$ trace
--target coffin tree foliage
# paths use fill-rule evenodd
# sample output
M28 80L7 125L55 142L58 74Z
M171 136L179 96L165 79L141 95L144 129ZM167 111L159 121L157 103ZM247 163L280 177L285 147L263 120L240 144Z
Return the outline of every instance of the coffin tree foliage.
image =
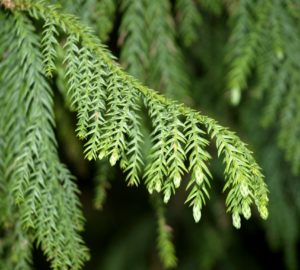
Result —
M54 269L81 269L89 257L89 252L80 234L84 227L84 223L76 180L59 158L55 130L53 82L64 84L61 92L69 109L77 114L76 134L84 143L84 155L89 160L108 160L111 166L119 166L125 173L127 186L145 186L153 198L158 220L158 251L165 267L174 267L177 261L172 243L171 231L167 230L164 207L182 184L186 189L186 202L191 208L195 223L200 221L202 208L208 201L213 176L210 167L212 144L217 151L217 156L224 164L224 188L227 212L232 216L233 227L241 228L241 218L250 219L253 203L264 220L268 217L268 191L260 168L246 144L242 142L236 134L209 117L192 108L192 101L185 98L189 85L188 73L184 68L183 55L177 44L177 37L187 49L198 37L198 29L203 19L198 7L214 14L222 13L224 2L217 0L177 0L173 8L168 0L122 0L117 2L113 0L62 1L63 8L76 13L82 8L81 21L75 16L62 11L55 1L1 0L0 17L0 203L1 248L0 269L31 269L31 251L33 245L39 245ZM272 123L278 112L284 115L280 123L279 140L296 172L299 166L300 148L294 149L300 126L291 125L291 121L299 120L297 87L300 78L293 67L298 67L300 60L288 53L299 50L299 30L296 23L299 19L299 6L288 0L264 1L241 0L228 2L226 7L231 16L233 28L228 51L228 86L233 104L239 103L253 69L260 71L258 95L269 92L270 97L263 123ZM119 31L120 58L126 73L104 44L113 28L117 8L122 15ZM100 174L95 205L100 208L106 195L105 190L107 184ZM93 22L96 33L85 24ZM285 106L280 107L282 97L286 100ZM172 15L172 11L176 13L176 27ZM145 124L145 118L150 119L151 126Z

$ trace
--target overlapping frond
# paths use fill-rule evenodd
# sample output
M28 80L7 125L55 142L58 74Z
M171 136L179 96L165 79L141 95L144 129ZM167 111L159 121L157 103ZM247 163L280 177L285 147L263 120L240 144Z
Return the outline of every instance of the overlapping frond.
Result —
M0 112L1 116L0 127L0 188L1 200L0 204L1 218L0 217L1 230L0 268L10 270L17 269L29 270L31 265L31 257L32 235L24 230L21 225L20 211L15 205L15 201L12 192L12 186L13 182L12 173L14 169L14 161L20 147L19 146L25 136L21 129L24 127L23 110L19 110L19 106L17 101L21 101L14 89L24 89L24 83L19 80L19 74L20 70L18 67L19 63L17 58L10 59L10 53L17 53L16 48L11 46L14 41L14 29L11 18L1 13L0 18L3 22L0 32L0 86L6 91L0 91Z
M31 240L22 240L27 242L27 247L35 239L51 262L53 269L60 269L72 266L75 269L80 269L83 263L88 257L87 251L78 232L83 229L83 220L77 195L78 191L69 173L59 161L56 149L56 142L52 128L54 124L51 92L42 73L42 59L39 49L39 42L30 21L22 14L15 12L9 19L12 26L10 33L11 37L7 53L10 66L16 61L15 66L11 68L5 68L4 86L6 98L6 107L7 121L3 120L5 136L7 141L6 145L8 154L6 158L6 166L7 170L5 177L10 188L13 192L10 203L12 208L16 202L18 204L16 225L22 226L23 238L30 232ZM30 254L30 248L26 247L28 253Z

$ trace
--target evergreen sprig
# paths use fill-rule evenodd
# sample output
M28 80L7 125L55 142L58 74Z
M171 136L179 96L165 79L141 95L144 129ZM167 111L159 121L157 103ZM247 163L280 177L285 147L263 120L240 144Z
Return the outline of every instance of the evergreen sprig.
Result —
M43 50L43 63L45 70L45 74L50 77L51 77L53 71L56 69L55 66L56 51L55 47L58 43L56 39L55 35L58 35L56 28L54 24L50 22L46 22L44 27L45 29L43 33L43 37L41 41Z
M162 192L166 203L183 182L183 175L191 174L186 184L190 191L187 200L193 208L193 213L196 223L200 220L202 206L209 195L207 189L210 185L211 175L207 164L210 158L206 148L210 140L215 140L219 157L225 162L225 183L224 190L228 193L226 201L227 210L232 214L233 224L237 229L241 226L240 215L248 219L251 214L250 205L255 202L262 218L267 218L267 189L260 169L246 145L232 132L221 126L214 120L170 99L143 85L122 70L110 53L94 35L91 29L81 24L75 16L61 13L56 7L44 1L15 1L13 8L1 1L10 11L7 16L9 19L4 31L11 31L13 38L10 49L0 44L3 56L8 51L7 59L14 58L11 63L21 63L10 69L4 68L0 78L9 90L7 99L13 99L18 106L12 108L17 112L2 130L7 131L9 139L19 141L10 165L15 169L8 172L13 186L13 199L18 205L20 220L26 233L32 228L33 238L41 247L51 262L53 269L80 269L88 257L88 253L79 234L83 227L83 219L78 198L78 190L69 172L59 161L56 148L56 141L53 130L55 125L52 106L52 94L44 75L51 76L55 69L56 48L59 38L58 34L64 32L66 39L63 52L68 88L67 94L71 107L77 114L78 121L76 131L79 138L85 140L85 154L88 159L102 159L107 157L112 167L119 162L122 169L127 173L126 180L129 185L138 185L142 183L141 174L149 192ZM143 135L140 116L142 108L146 110L152 123L152 145L145 166L142 161ZM150 16L161 14L163 29L169 32L168 5L166 1L151 1L148 8ZM165 222L161 211L159 217L160 236L159 245L163 253L173 254L172 246L169 241L169 233L165 229ZM174 40L173 36L166 36L163 32L152 46L156 54L167 43L173 51ZM45 21L42 41L39 40L28 17ZM12 133L10 129L11 120L23 124L21 135ZM6 147L5 134L1 134L0 147ZM173 72L169 70L161 70L165 79ZM171 255L167 255L170 260L167 264L174 265L176 260ZM160 33L153 22L152 30L155 35ZM162 57L162 62L171 63L167 58ZM178 85L174 84L172 91L177 90ZM15 75L19 80L10 82ZM9 110L2 115L8 115ZM146 107L142 107L141 100ZM0 164L7 162L2 160Z
M206 133L201 129L195 116L191 114L186 120L185 127L185 132L187 136L186 152L189 159L189 170L191 173L191 179L187 187L190 191L186 201L193 207L193 215L196 222L199 222L201 217L201 210L205 202L205 197L209 198L209 195L207 189L210 185L210 180L212 176L208 168L206 163L211 157L205 148L209 145L209 141L204 137Z
M156 132L163 133L157 138L153 138L155 142L164 149L161 153L163 159L162 163L164 167L158 172L165 176L169 175L167 163L168 153L167 139L173 137L168 124L172 118L169 108L176 105L177 111L177 122L179 116L186 118L192 114L198 120L198 125L202 125L206 128L212 139L216 138L218 151L224 155L224 162L227 164L225 172L228 178L224 189L229 189L229 194L235 194L236 196L228 196L231 198L228 202L229 211L235 212L241 212L242 204L250 198L256 203L262 216L266 219L267 190L262 177L259 166L255 162L251 153L235 134L217 124L214 120L202 115L183 105L177 104L154 91L142 85L132 77L128 75L114 62L113 58L110 54L99 42L93 35L90 29L81 25L76 18L70 15L62 15L55 10L52 6L46 5L44 1L34 3L25 1L28 6L26 9L34 17L47 19L52 21L69 35L77 35L81 40L81 44L95 57L105 65L110 75L108 78L107 89L114 98L113 102L108 96L107 101L110 104L106 114L109 120L104 126L102 137L111 139L97 146L100 157L109 156L111 163L114 164L125 154L126 138L128 134L128 124L131 95L142 95L145 99L150 111L153 110L152 117ZM174 190L168 181L165 181L166 186L162 183L162 190ZM87 75L75 70L73 76L78 76L83 77ZM240 188L242 183L249 189L249 193L245 192L244 188ZM149 167L154 161L150 155ZM122 127L116 129L117 122ZM121 115L119 109L123 109ZM161 129L156 128L159 124ZM180 124L177 129L181 129Z

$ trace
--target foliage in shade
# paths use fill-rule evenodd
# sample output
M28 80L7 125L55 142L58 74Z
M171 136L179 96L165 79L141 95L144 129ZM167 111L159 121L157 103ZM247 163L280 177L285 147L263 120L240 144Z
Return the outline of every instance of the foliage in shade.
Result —
M178 22L178 31L181 38L186 46L190 45L197 39L198 35L198 29L201 23L202 19L201 15L197 8L197 6L194 0L179 0L177 1L176 2L176 15Z
M293 175L290 166L285 160L281 150L276 147L276 134L271 130L260 129L253 142L261 149L258 158L263 167L266 174L266 181L269 187L270 192L269 196L271 202L269 206L270 217L264 225L269 242L272 249L277 250L283 249L285 264L287 269L297 269L297 240L299 236L298 228L300 219L299 218L300 213L299 186L300 182L298 176ZM247 132L253 132L259 130L259 115L254 114L251 116L250 110L256 110L263 105L254 100L242 110L242 117L243 123ZM283 224L282 220L286 221Z
M233 10L232 23L234 27L229 45L228 61L230 70L228 74L228 87L231 92L231 102L236 105L240 103L242 90L246 89L248 83L255 73L257 81L254 92L255 95L259 97L265 96L267 100L264 113L262 117L262 121L265 126L269 126L273 123L278 121L279 132L278 137L279 146L285 151L287 160L291 162L294 173L299 173L300 149L298 145L299 131L299 97L298 92L299 78L298 74L299 66L299 58L297 53L300 47L299 36L299 30L297 26L300 18L299 13L299 3L286 0L266 1L257 1L241 0L239 4L235 6Z
M154 0L152 1L148 1L145 10L147 24L149 28L148 34L150 39L149 50L150 59L149 68L152 71L147 82L156 89L160 90L168 96L173 98L182 99L186 96L188 88L188 77L187 73L183 68L183 57L175 41L175 23L170 13L171 7L169 0Z

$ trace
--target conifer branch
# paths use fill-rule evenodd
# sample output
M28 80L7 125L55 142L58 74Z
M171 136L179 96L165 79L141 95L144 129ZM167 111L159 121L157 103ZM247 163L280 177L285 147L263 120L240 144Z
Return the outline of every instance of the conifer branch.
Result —
M0 157L0 194L4 194L0 208L13 209L15 215L10 218L23 234L4 238L7 246L12 247L12 240L25 245L28 250L21 248L17 252L20 263L9 266L28 268L30 264L30 250L33 240L39 245L51 263L52 269L70 269L79 270L89 257L88 252L79 233L83 228L84 220L78 198L79 191L72 176L58 158L57 144L53 129L55 125L52 93L45 76L50 78L57 69L56 57L61 56L68 90L66 96L72 110L78 114L76 132L79 138L85 141L84 156L90 160L108 159L111 166L118 164L126 174L127 185L145 184L149 192L161 193L166 204L181 185L185 185L188 192L186 201L192 209L195 222L200 222L202 209L208 199L212 176L209 167L210 155L207 149L209 144L215 143L219 157L223 160L225 171L225 182L223 191L227 193L226 203L227 211L231 213L233 225L239 229L241 225L241 216L247 219L251 217L251 205L255 203L262 218L267 218L268 191L260 168L245 144L232 132L220 125L216 121L145 86L122 70L106 47L95 37L91 29L81 24L75 16L64 14L54 5L50 5L45 1L19 0L15 2L0 1L9 11L0 12L0 20L5 21L4 28L0 30L0 57L4 57L0 67L0 81L8 91L0 91L0 111L6 121L0 122L0 150L10 154ZM169 19L170 7L168 1L150 1L147 6L147 18L139 18L145 24L150 22L151 34L160 38L150 38L149 48L144 44L156 57L166 44L175 56L172 61L164 57L169 51L163 51L162 63L153 62L148 67L164 73L157 87L166 86L168 93L176 92L185 78L178 76L178 61L172 62L177 54L172 23ZM174 267L176 263L174 247L171 241L171 234L166 223L160 200L157 208L159 239L158 244L160 256L166 267ZM141 114L147 112L152 125L150 153L143 160L144 137ZM95 205L101 208L105 198L109 179L100 174ZM123 12L136 15L141 9L137 1L128 1ZM45 22L40 40L30 19L36 19ZM140 61L144 52L127 51L135 57L129 61L132 68ZM159 14L159 22L164 28L158 30L152 22L154 14ZM243 71L240 82L247 79L249 62ZM296 94L293 89L288 97L290 104ZM126 41L134 39L132 28ZM287 106L284 111L288 114L293 108ZM123 28L132 22L123 20ZM163 68L171 63L170 71ZM60 38L63 34L64 40L62 48ZM5 233L9 233L12 228L6 228ZM174 75L179 80L173 82ZM12 191L6 195L6 189ZM167 85L164 80L171 81ZM262 39L257 38L255 43Z
M221 126L214 120L195 111L190 108L166 98L155 91L141 84L135 79L123 71L115 61L113 57L95 37L90 29L81 25L75 17L58 13L56 9L42 1L37 2L25 1L23 3L27 6L26 10L34 17L49 20L73 38L71 47L82 45L81 50L75 49L77 56L71 56L67 54L67 58L72 59L77 66L71 76L75 76L70 83L70 88L73 92L74 108L78 113L79 120L78 133L80 137L86 138L91 125L87 121L90 114L86 109L91 107L85 105L90 103L90 95L93 91L93 82L96 70L93 61L89 60L96 56L102 68L108 72L106 77L101 76L106 86L105 92L108 92L106 114L102 108L105 124L99 135L103 140L96 143L97 147L93 148L95 152L90 156L94 158L96 154L101 158L108 156L112 166L120 159L122 168L126 170L126 163L122 162L128 146L130 115L134 104L132 97L140 94L147 104L150 115L154 122L153 140L154 146L146 170L146 182L150 192L154 189L163 190L165 201L168 201L170 197L180 182L181 176L185 170L183 149L185 149L187 135L178 130L181 130L180 118L187 118L192 115L197 126L202 125L206 130L211 139L215 139L219 155L223 157L226 166L225 171L226 183L223 189L229 192L226 202L228 209L233 215L234 224L238 229L240 225L239 215L243 214L247 219L249 215L249 206L254 201L262 217L267 218L267 189L260 168L254 160L252 154L234 133ZM201 210L199 199L195 206L195 213ZM199 198L204 202L203 195L192 195L192 198ZM208 195L205 186L199 192ZM154 165L158 155L160 162L159 166ZM199 158L207 161L207 154ZM173 176L172 166L177 167ZM198 222L199 214L193 214ZM137 180L133 180L128 182L137 184ZM200 167L200 171L204 169L203 163ZM197 168L198 175L202 176ZM83 83L85 90L81 88ZM104 102L101 98L98 102ZM171 112L176 112L175 116ZM77 75L80 79L76 80Z

